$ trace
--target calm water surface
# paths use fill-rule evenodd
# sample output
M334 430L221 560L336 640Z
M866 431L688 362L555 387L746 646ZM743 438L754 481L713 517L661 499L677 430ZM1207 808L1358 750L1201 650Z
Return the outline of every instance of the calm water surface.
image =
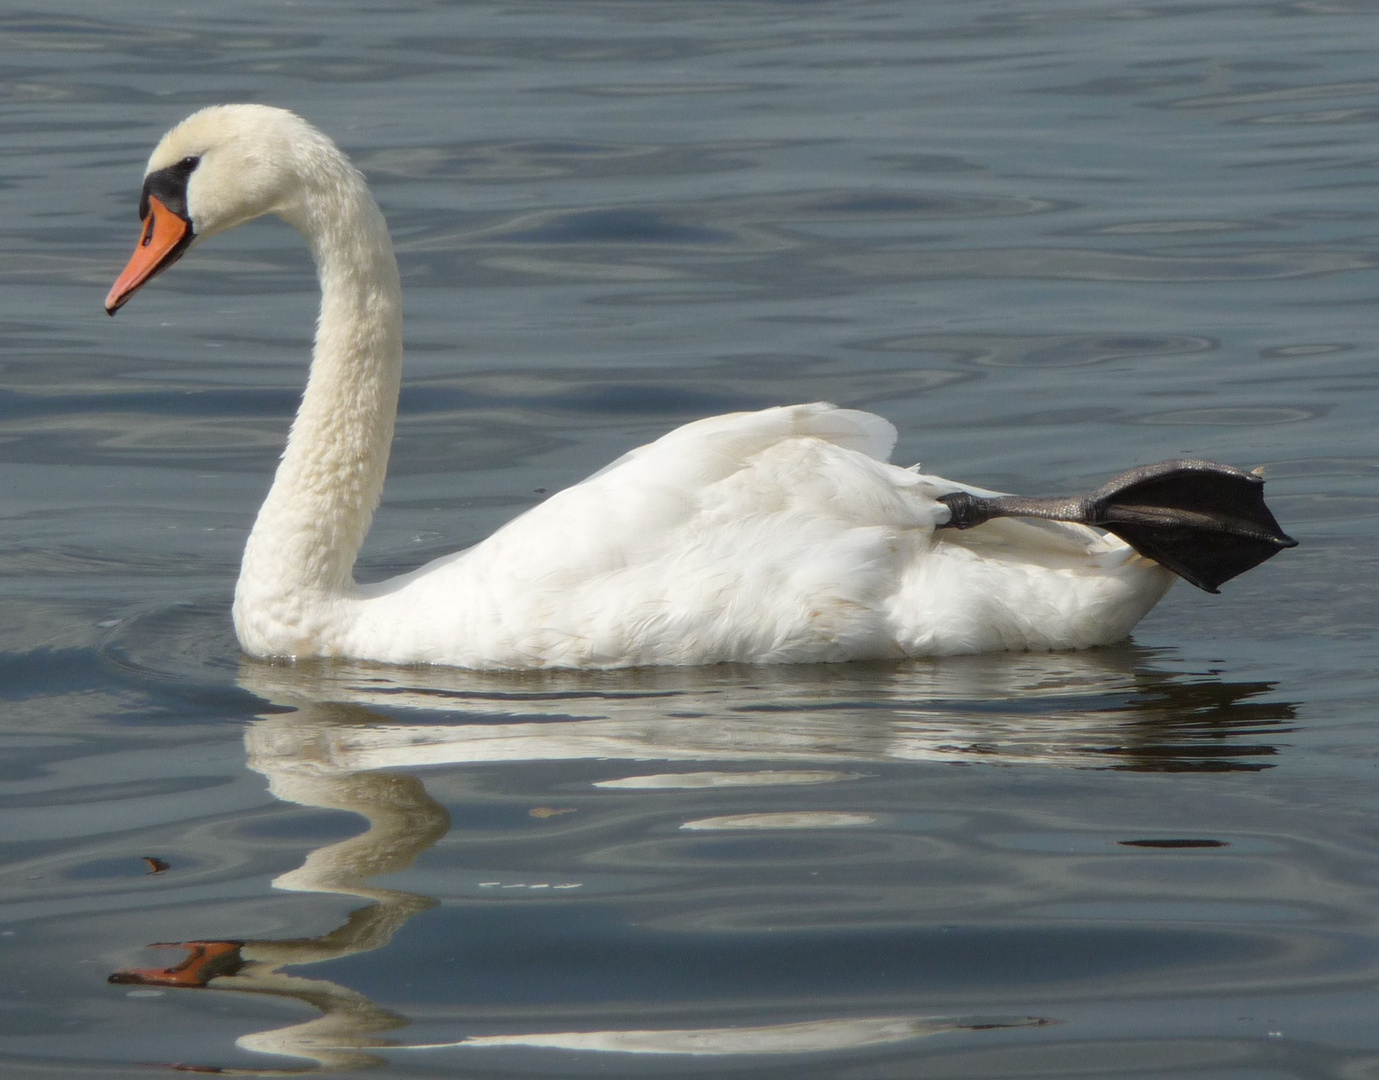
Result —
M163 1075L168 1068L450 1076L1111 1077L1379 1077L1379 874L1375 672L1379 239L1379 13L1363 2L1148 5L1114 3L268 3L206 6L48 1L0 13L0 321L0 697L0 1070L17 1077ZM201 248L110 321L99 304L134 240L141 166L158 135L196 106L233 99L289 105L334 135L369 175L397 239L407 298L408 369L389 487L360 574L379 577L462 545L666 427L715 411L822 398L877 410L901 427L899 458L991 487L1053 494L1133 464L1187 454L1267 467L1272 505L1301 545L1210 598L1180 585L1124 646L1081 654L798 669L735 668L545 676L253 663L239 657L227 616L239 552L296 405L317 295L296 234L264 221Z

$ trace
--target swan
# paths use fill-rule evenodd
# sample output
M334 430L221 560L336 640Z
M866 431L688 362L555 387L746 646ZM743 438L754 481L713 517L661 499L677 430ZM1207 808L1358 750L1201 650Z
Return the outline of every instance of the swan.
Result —
M1120 641L1180 576L1207 590L1293 544L1264 506L1259 476L1203 461L1168 462L1129 471L1095 492L1066 500L1006 497L887 463L897 431L882 417L819 402L710 417L681 426L529 510L473 547L378 584L356 584L354 564L381 495L395 422L403 351L400 278L385 220L362 176L330 138L291 112L259 104L203 108L167 132L148 160L139 207L142 229L136 250L104 301L111 316L143 285L203 240L265 214L276 214L303 235L316 261L322 300L307 384L273 482L247 540L233 603L233 624L244 652L262 658L342 657L395 664L437 664L476 668L604 668L671 664L820 662L1000 651L1074 649Z

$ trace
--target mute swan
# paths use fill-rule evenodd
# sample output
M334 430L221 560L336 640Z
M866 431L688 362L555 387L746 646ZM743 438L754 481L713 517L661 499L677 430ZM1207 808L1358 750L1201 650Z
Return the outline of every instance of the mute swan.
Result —
M1007 499L886 463L896 429L876 415L815 403L712 417L676 429L521 515L479 545L378 584L356 585L352 570L381 493L395 420L402 358L400 281L386 223L362 176L328 137L289 111L257 105L224 105L198 111L166 134L148 160L140 206L142 238L104 303L112 316L141 286L205 238L271 212L301 232L316 260L323 298L308 382L276 476L246 544L232 612L244 651L266 657L329 657L496 668L821 661L1093 646L1120 640L1167 591L1175 572L1209 591L1294 542L1278 531L1256 476L1209 462L1169 462L1132 471L1080 500Z

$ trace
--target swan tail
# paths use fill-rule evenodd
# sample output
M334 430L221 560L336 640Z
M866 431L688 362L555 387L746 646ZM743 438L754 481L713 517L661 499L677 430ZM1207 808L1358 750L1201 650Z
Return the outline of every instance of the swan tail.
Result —
M1075 522L1105 529L1127 542L1133 549L1207 592L1217 593L1220 585L1298 543L1284 533L1263 500L1263 477L1227 465L1196 459L1166 461L1129 470L1089 494L1065 498L983 497L962 491L938 497L950 510L950 519L940 527L970 528L996 517L1033 517Z

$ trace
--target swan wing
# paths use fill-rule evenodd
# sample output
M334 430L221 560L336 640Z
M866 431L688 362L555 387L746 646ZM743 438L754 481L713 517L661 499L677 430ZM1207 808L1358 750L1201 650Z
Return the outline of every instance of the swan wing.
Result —
M793 438L815 438L883 462L887 461L898 437L894 425L878 415L821 402L718 415L685 424L654 441L626 453L588 477L586 483L618 471L635 462L663 467L669 464L668 455L685 456L681 465L698 466L706 476L732 469L763 450L783 440Z
M727 658L758 659L771 653L774 642L799 641L800 622L818 622L818 632L804 635L812 642L836 635L840 657L848 647L842 611L878 610L898 576L899 548L885 540L903 529L930 533L943 507L917 493L920 477L884 462L896 438L893 426L876 416L820 403L707 418L673 430L519 516L477 546L360 592L365 602L358 624L375 656L386 639L391 659L431 659L491 666L542 664L621 665L643 661L694 663ZM420 626L456 628L432 645L420 641ZM466 654L469 640L484 643L472 658Z
M435 662L477 667L611 667L655 663L824 661L992 648L1049 647L1119 631L1083 609L1117 602L1116 572L1130 549L1092 529L1053 522L996 521L965 533L937 529L949 513L935 498L960 486L885 462L896 434L890 423L865 413L816 404L707 418L674 430L522 514L475 547L427 565L412 574L362 590L358 615L340 651L395 662Z

